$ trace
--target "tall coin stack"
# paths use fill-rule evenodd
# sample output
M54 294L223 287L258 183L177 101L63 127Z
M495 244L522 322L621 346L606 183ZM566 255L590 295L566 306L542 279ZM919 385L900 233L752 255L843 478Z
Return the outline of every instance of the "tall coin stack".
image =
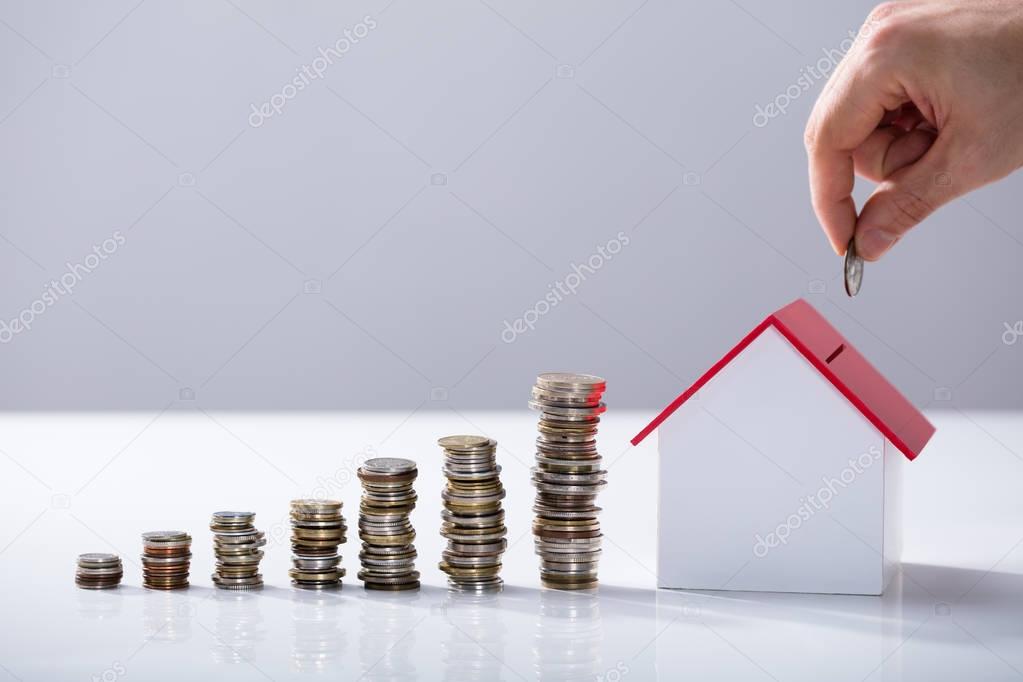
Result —
M506 494L500 480L501 467L496 463L496 441L483 436L455 435L439 439L438 444L444 449L445 459L443 470L448 483L442 494L443 505L441 534L449 542L438 567L448 575L448 586L457 591L477 593L501 590L504 583L499 576L502 555L507 547L505 517L501 501Z
M366 589L389 590L394 591L420 588L419 575L414 563L417 553L414 545L415 531L409 519L417 498L413 485L418 473L416 462L406 459L384 457L368 459L358 471L358 476L364 487L360 505L359 532L363 550L359 554L363 569L357 574Z
M105 589L114 588L118 586L123 575L123 566L120 558L116 554L100 553L86 553L78 556L75 584L82 589Z
M336 500L298 499L292 501L290 515L292 531L292 556L293 568L288 571L294 587L317 590L339 587L341 583L340 579L346 575L346 570L340 566L342 558L338 551L340 545L346 542L347 525L341 512L342 502Z
M191 554L190 549L192 539L188 533L181 531L155 531L143 533L144 552L141 558L143 566L143 586L150 589L169 590L186 588L190 585L188 580Z
M257 589L263 587L263 579L259 571L259 564L265 553L260 548L266 544L265 534L254 527L255 514L251 512L221 511L213 514L210 527L214 534L214 552L216 559L216 567L211 577L213 582L218 588L232 590L244 590Z
M606 408L601 398L607 384L604 379L590 375L563 373L545 373L538 377L528 406L540 412L535 466L532 470L532 479L537 492L533 509L536 515L533 526L536 553L541 557L541 581L545 587L560 589L589 589L597 587L597 573L602 533L597 517L600 510L595 504L596 496L606 485L606 471L601 469L602 460L596 449L596 435L600 417Z

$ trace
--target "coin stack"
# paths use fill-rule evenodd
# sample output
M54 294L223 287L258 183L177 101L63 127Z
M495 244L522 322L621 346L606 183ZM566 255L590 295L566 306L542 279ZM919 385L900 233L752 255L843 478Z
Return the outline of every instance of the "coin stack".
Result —
M143 533L144 552L141 558L143 566L143 586L150 589L169 590L188 588L189 579L191 535L182 531L156 531Z
M251 512L227 511L214 512L209 528L214 533L214 552L216 559L216 567L211 577L213 582L218 588L232 590L242 590L257 589L263 587L263 579L259 571L259 564L265 553L259 548L266 544L265 534L254 527L255 514Z
M540 412L535 466L532 470L532 479L537 492L533 509L536 515L533 526L536 553L541 557L541 581L544 586L559 589L589 589L597 587L597 572L602 534L597 516L600 510L595 504L596 496L606 485L606 471L601 469L602 460L596 449L596 435L600 417L606 408L601 398L606 386L604 379L590 375L546 372L538 377L528 406Z
M456 591L477 593L501 590L504 583L499 576L502 555L507 547L506 531L501 501L506 494L500 480L501 467L496 463L496 441L483 436L455 435L439 439L438 444L444 449L445 459L443 470L448 483L442 494L443 505L441 534L448 542L438 567L448 575L448 586Z
M341 586L340 579L345 576L346 570L340 566L342 558L338 551L339 545L346 542L347 525L341 512L342 502L336 500L299 499L291 501L292 552L293 568L288 571L295 587L315 590L332 588Z
M88 553L79 555L77 563L77 569L74 582L82 589L105 589L114 588L118 586L123 575L123 568L121 560L116 554L102 553Z
M418 589L420 573L415 568L416 550L414 546L415 531L409 519L417 498L413 485L418 473L416 463L407 459L385 457L368 459L357 472L363 486L359 520L359 532L363 550L359 554L362 566L358 576L366 589L387 590L392 591Z

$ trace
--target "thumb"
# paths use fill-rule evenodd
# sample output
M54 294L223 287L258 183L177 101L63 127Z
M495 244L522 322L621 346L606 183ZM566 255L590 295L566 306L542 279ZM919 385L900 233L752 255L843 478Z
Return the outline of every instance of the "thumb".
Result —
M893 246L904 235L940 207L953 199L964 191L949 170L948 134L940 135L925 155L916 162L900 169L885 179L876 189L864 206L856 223L855 235L857 252L868 261L877 260Z

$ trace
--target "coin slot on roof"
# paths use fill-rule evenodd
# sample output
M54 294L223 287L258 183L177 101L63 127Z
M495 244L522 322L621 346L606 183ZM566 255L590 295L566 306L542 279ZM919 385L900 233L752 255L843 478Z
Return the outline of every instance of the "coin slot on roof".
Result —
M825 360L826 364L830 364L834 360L845 350L845 344L843 343L838 346Z

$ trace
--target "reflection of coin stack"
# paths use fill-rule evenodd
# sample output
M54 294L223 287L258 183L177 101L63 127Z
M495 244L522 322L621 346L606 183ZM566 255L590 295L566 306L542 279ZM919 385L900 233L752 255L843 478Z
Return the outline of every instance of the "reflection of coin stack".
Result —
M123 568L121 560L117 555L106 553L88 553L79 555L75 580L76 585L83 589L102 589L117 588L123 575Z
M603 379L589 375L550 373L538 376L529 406L540 411L536 459L532 479L537 492L534 508L536 515L533 526L536 552L541 558L541 579L544 586L559 589L588 589L596 587L601 536L595 497L606 485L606 471L601 469L601 458L596 449L596 436L599 416L606 408L600 399L607 385Z
M503 619L498 595L493 593L477 593L463 594L449 591L447 601L443 606L446 619L451 625L449 641L440 644L441 655L445 668L444 679L456 682L468 682L473 681L488 682L502 678L502 668L505 663L505 643L507 629ZM517 669L518 665L513 663L512 668Z
M189 584L188 580L191 554L190 550L191 538L185 531L156 531L143 533L144 552L141 558L143 566L143 586L150 589L169 590L187 588Z
M441 535L449 541L439 566L448 576L448 584L453 589L469 592L499 591L504 584L499 575L502 555L507 546L506 529L501 501L506 495L499 476L501 469L496 463L496 450L497 442L486 437L457 435L442 438L437 442L445 451L444 473L448 483L442 494L443 503Z
M210 644L212 657L216 663L236 664L247 663L256 657L259 642L265 638L265 631L258 595L235 591L217 593L215 600L217 608L214 628L215 636Z
M195 614L195 607L185 594L163 593L148 593L143 602L143 629L154 642L177 642L191 638L191 622Z
M364 488L360 505L359 530L363 548L360 554L362 569L358 575L366 589L393 590L418 589L420 575L413 564L417 555L414 545L415 531L409 519L417 498L413 485L418 473L415 462L405 459L384 457L367 460L357 471Z
M305 589L326 589L340 586L340 579L347 573L340 565L342 558L338 552L339 544L345 544L347 527L341 511L342 502L334 500L300 499L291 501L292 551L293 568L288 571L293 585Z
M212 577L213 583L220 589L239 590L257 589L263 587L263 579L259 571L259 564L264 554L260 548L266 544L265 534L254 527L255 514L251 512L223 511L213 513L210 528L214 534L214 552L216 559L216 567Z
M362 602L361 616L356 629L359 633L358 654L361 670L358 679L368 682L403 682L409 680L421 679L423 672L413 657L416 646L417 625L424 617L413 607L418 595L371 593ZM428 674L425 679L435 679Z
M342 661L346 660L347 634L341 627L337 614L341 604L338 600L319 593L311 592L295 592L293 599L293 635L292 660L295 670L301 673L329 674L339 672L343 669Z
M562 681L573 680L616 679L612 672L616 672L621 679L621 671L613 668L610 672L606 669L602 653L604 636L598 598L588 593L542 591L540 595L540 610L535 637L534 651L537 679Z

